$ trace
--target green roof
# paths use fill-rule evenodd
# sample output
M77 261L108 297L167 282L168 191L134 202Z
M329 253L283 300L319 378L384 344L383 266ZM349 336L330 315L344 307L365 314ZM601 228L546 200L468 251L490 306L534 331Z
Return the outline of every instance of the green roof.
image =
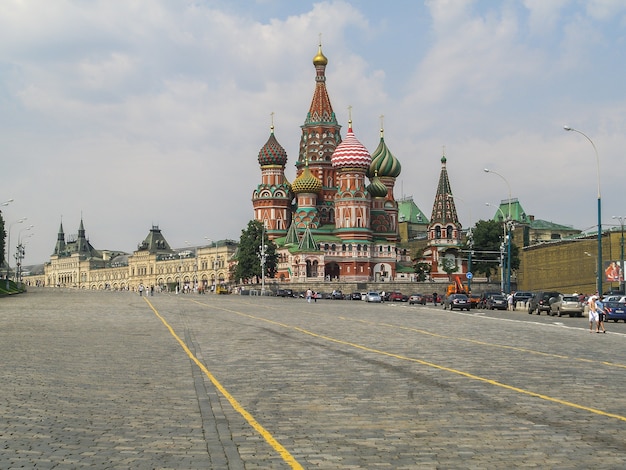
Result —
M429 225L429 219L417 206L411 197L407 197L398 201L398 218L399 222L406 222L416 224Z

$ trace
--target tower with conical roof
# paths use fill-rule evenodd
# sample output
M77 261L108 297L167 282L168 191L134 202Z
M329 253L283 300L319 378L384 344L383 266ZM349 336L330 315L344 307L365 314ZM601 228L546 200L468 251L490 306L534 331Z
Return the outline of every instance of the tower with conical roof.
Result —
M463 264L459 250L462 243L462 227L458 218L447 170L447 159L444 154L441 158L441 168L439 181L433 207L430 223L428 227L428 247L425 251L424 256L431 261L431 276L435 278L440 277L448 277L447 269L458 268L454 273L459 274L464 272Z
M274 134L274 126L272 122L270 135L266 143L259 152L258 161L261 168L262 181L253 192L252 199L255 219L264 223L269 239L285 236L291 222L291 207L292 195L291 186L287 180L284 172L287 160L287 154L285 150L278 142Z
M383 236L390 241L399 241L398 222L398 204L394 197L394 189L396 180L401 171L401 166L399 161L391 152L387 146L384 139L384 128L381 115L380 141L376 149L372 154L372 160L367 174L373 184L376 177L384 185L386 190L383 202L374 198L372 212L372 220L371 225L375 235Z
M322 184L320 180L312 174L308 166L308 162L305 163L304 169L294 181L292 185L292 190L297 199L297 205L293 217L293 222L297 229L305 230L306 229L317 229L320 225L320 220L317 207L318 194L322 192Z
M305 163L308 163L309 171L322 182L322 189L318 198L318 212L321 224L334 224L334 213L332 209L336 188L335 172L331 162L332 155L336 148L341 143L340 128L337 119L332 107L326 86L326 78L325 71L329 60L323 55L321 41L317 53L313 59L313 64L316 70L314 94L304 123L301 127L301 135L298 161L296 165L298 169L298 176L304 169Z
M65 237L63 226L62 222L61 222L57 237L57 240L53 254L53 255L57 255L60 256L64 254L66 250Z
M348 131L345 138L337 147L332 156L332 164L337 172L337 191L335 197L335 221L336 235L345 240L371 240L372 236L370 226L371 199L366 186L366 174L371 163L371 157L367 149L356 137L352 128L352 122L350 118Z

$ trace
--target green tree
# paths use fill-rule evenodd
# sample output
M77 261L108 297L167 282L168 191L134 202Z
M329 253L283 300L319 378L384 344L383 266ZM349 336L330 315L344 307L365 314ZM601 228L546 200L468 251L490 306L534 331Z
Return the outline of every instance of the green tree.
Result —
M457 266L455 261L456 260L445 257L443 259L443 264L442 268L448 275L449 276L453 273L459 270L459 266Z
M472 270L476 273L482 273L489 278L496 272L500 259L500 253L501 245L505 243L502 223L497 221L491 220L486 221L480 220L476 224L473 230L473 247ZM511 251L511 260L512 258L511 270L519 269L519 248L512 242ZM469 250L469 246L465 246L463 250ZM514 230L511 233L514 241ZM506 243L505 246L505 258L506 256Z
M237 265L234 272L234 277L236 281L254 279L258 283L262 276L261 259L261 247L264 243L266 247L265 277L270 278L274 278L277 270L277 261L276 246L274 242L268 239L264 234L263 223L253 220L248 223L247 229L242 230L239 244L237 258Z
M412 260L414 262L413 267L418 282L424 282L428 277L430 273L432 268L430 264L423 261L421 252L415 256Z
M5 223L0 210L0 266L4 264L5 256L5 240L6 236L5 227Z

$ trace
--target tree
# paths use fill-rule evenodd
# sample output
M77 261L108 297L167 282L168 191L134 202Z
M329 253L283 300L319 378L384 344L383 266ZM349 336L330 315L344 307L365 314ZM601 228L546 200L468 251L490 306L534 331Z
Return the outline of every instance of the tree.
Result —
M459 266L457 266L455 260L447 257L443 257L443 269L447 274L449 276L453 273L459 270Z
M492 274L496 272L500 259L501 244L505 243L502 223L497 221L491 220L488 221L480 220L476 224L473 230L473 249L474 255L472 259L472 270L476 273L482 273L489 278ZM514 270L519 268L519 249L516 245L512 244L511 249L511 256L512 260L511 269ZM463 250L469 250L469 246L465 246ZM506 258L506 245L504 245L505 251Z
M6 233L4 228L5 224L1 211L0 212L0 266L4 264L5 257L5 241Z
M266 247L265 277L274 278L277 270L277 261L276 246L273 241L269 240L264 233L263 223L253 220L248 223L247 228L242 231L238 249L237 260L237 265L234 272L234 278L237 280L245 280L256 278L257 284L262 276L261 259L261 247L264 243Z
M417 275L416 277L418 282L424 282L428 277L430 273L432 268L430 264L422 260L422 256L421 253L412 259L414 263L413 268Z

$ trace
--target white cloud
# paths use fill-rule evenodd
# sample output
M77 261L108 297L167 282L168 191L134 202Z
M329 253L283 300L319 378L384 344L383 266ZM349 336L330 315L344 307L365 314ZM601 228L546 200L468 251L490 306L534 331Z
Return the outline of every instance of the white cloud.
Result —
M7 161L0 172L0 201L13 197L16 201L2 211L8 221L27 215L36 227L28 261L44 261L53 249L61 214L67 234L76 232L82 211L88 235L97 248L132 250L155 222L173 246L203 242L204 238L236 238L252 216L251 193L261 179L256 155L269 136L270 113L275 111L276 136L289 154L288 177L294 177L300 134L315 86L312 59L316 52L319 32L328 61L327 84L333 107L345 131L348 105L352 105L356 136L372 151L378 143L379 115L385 114L385 140L404 168L395 195L412 194L423 212L430 213L438 179L442 145L446 146L453 191L465 200L457 207L465 224L492 215L483 203L507 196L498 181L491 181L481 170L486 165L511 177L513 192L528 212L538 217L579 226L593 225L593 194L582 181L594 170L588 146L560 129L564 123L580 127L593 136L601 155L607 188L607 213L625 196L619 180L625 121L619 60L609 74L598 68L598 57L620 54L618 23L623 10L618 3L540 2L532 0L506 2L452 1L407 2L402 8L347 1L304 3L279 0L270 2L181 3L152 0L83 2L70 0L22 2L8 0L0 11L0 138ZM409 29L396 32L398 23Z

